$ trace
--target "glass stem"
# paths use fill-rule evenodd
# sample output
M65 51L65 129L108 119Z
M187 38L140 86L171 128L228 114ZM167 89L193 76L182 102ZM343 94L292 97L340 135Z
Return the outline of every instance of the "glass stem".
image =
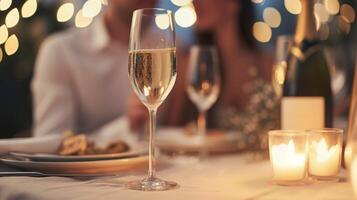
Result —
M201 138L202 136L202 139L205 139L206 135L206 111L201 111L199 112L198 121L198 133Z
M155 137L156 121L156 117L157 109L149 109L149 162L148 177L151 178L155 177L155 171L156 173L155 164L155 142L154 144Z

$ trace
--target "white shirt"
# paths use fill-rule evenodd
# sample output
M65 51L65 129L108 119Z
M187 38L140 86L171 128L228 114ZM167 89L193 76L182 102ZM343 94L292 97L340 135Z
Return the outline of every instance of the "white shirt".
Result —
M73 29L53 35L45 40L41 48L37 59L32 87L34 104L34 135L37 136L51 134L61 133L67 130L71 130L76 133L90 133L99 131L105 129L109 129L117 124L118 120L126 113L128 97L132 90L128 78L128 52L127 44L121 44L111 41L104 24L103 18L98 18L92 25L84 29Z

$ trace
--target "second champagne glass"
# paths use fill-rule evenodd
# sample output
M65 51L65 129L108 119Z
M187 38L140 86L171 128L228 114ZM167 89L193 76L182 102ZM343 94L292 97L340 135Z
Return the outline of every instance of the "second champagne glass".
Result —
M215 47L210 45L194 45L190 50L190 60L188 73L187 75L188 79L187 84L187 92L190 100L194 103L198 109L199 113L197 124L198 135L202 138L201 142L204 142L206 137L206 113L212 106L217 100L219 95L221 82L219 66L218 55Z
M155 147L154 143L155 139L156 115L157 110L169 94L173 87L175 82L177 73L176 68L175 30L173 24L172 15L171 11L163 9L142 9L134 11L132 20L130 36L129 51L129 77L132 86L136 94L149 111L150 126L149 143L149 161L148 176L142 180L128 183L128 189L147 191L157 191L168 190L177 187L176 183L162 180L156 177L155 172L155 155L154 151Z

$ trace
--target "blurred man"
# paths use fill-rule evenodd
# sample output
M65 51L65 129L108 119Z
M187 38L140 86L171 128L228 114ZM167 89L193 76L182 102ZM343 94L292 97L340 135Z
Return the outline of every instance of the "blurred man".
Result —
M79 133L93 133L113 129L122 115L126 113L128 96L132 91L127 77L128 43L132 12L136 9L155 6L156 0L109 0L108 5L102 16L97 18L92 25L84 29L72 29L49 37L43 44L38 55L32 87L34 102L34 135L39 136L49 134L57 134L69 130Z

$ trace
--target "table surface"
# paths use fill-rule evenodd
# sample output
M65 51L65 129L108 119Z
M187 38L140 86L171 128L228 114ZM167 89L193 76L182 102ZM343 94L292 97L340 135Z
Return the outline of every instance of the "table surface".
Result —
M0 177L0 199L16 199L27 200L44 199L48 200L79 199L93 200L102 199L110 200L127 199L168 199L172 200L177 199L210 199L259 200L294 199L349 200L353 199L353 192L351 184L347 182L326 183L318 182L303 186L278 186L270 183L271 173L271 168L268 161L252 161L240 154L207 158L202 160L192 157L179 157L167 159L159 165L158 176L170 180L178 182L180 187L173 190L161 192L144 192L127 190L122 186L126 181L138 179L144 175L144 171L127 174L123 174L116 177L104 177L87 180L78 180L69 178L57 177Z

